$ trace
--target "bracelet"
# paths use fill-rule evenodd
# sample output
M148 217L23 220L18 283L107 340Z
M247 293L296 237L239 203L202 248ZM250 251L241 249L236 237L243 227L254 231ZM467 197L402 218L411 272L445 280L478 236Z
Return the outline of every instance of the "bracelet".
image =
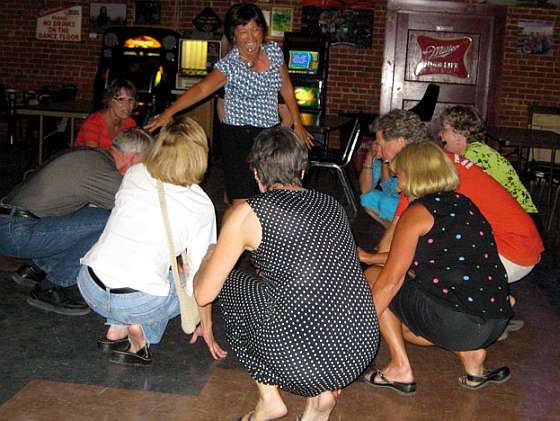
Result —
M362 168L362 170L367 169L372 170L373 168L373 166L367 166L363 165Z

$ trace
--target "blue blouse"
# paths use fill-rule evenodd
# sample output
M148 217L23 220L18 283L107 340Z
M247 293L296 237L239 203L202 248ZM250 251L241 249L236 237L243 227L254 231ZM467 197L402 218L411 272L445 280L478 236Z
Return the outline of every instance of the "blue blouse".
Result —
M248 125L259 127L271 127L279 123L278 108L278 92L282 86L282 81L280 73L280 67L284 62L282 51L275 41L261 45L270 62L270 68L263 72L252 71L243 60L240 55L238 48L232 49L227 55L217 62L215 67L227 76L224 101L225 115L224 120L226 124L239 126Z

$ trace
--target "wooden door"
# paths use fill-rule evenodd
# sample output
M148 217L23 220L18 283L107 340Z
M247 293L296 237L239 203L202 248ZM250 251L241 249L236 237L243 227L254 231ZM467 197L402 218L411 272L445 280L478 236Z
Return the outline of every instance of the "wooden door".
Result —
M381 114L395 108L408 109L417 103L424 93L429 82L441 86L436 113L447 106L459 104L473 105L491 125L495 118L495 105L503 51L503 34L505 22L505 7L473 5L443 1L421 0L388 0L380 108Z

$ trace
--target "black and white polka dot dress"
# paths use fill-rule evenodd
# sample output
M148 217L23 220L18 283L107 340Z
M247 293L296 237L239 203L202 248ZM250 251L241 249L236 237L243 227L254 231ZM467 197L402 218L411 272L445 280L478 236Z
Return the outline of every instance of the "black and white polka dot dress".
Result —
M371 294L356 255L356 248L344 210L332 197L310 190L273 190L247 200L262 225L262 242L254 254L257 266L261 269L260 279L236 269L230 274L219 296L228 339L235 353L254 379L263 384L276 385L287 391L304 396L315 396L324 391L340 389L354 381L372 361L377 350L379 339L379 330Z

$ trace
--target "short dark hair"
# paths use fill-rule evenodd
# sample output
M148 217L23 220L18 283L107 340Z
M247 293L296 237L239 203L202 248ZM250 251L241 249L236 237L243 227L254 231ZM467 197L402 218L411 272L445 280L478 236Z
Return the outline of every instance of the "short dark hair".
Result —
M136 98L137 93L137 89L135 85L130 80L119 78L115 78L117 79L113 79L105 89L103 93L103 103L107 108L112 98L118 96L121 89L127 90L132 98Z
M423 141L431 141L432 137L426 124L422 121L418 115L410 111L398 109L394 109L376 119L373 126L374 131L381 131L386 141L396 140L401 137L405 140L407 144Z
M260 8L254 4L250 3L240 3L232 6L226 13L224 20L224 32L228 41L232 45L234 45L234 32L236 27L240 25L244 26L252 20L254 20L257 25L262 31L264 36L266 35L268 28L265 18Z
M454 131L463 135L468 143L475 142L485 142L485 125L479 113L473 107L461 105L448 107L441 113L440 118L441 125L448 124Z
M263 131L257 136L248 157L248 161L251 168L256 171L261 182L269 190L275 183L284 184L294 184L300 186L302 185L302 171L306 170L308 162L308 156L307 149L299 140L295 134L291 129L280 127L274 127Z

